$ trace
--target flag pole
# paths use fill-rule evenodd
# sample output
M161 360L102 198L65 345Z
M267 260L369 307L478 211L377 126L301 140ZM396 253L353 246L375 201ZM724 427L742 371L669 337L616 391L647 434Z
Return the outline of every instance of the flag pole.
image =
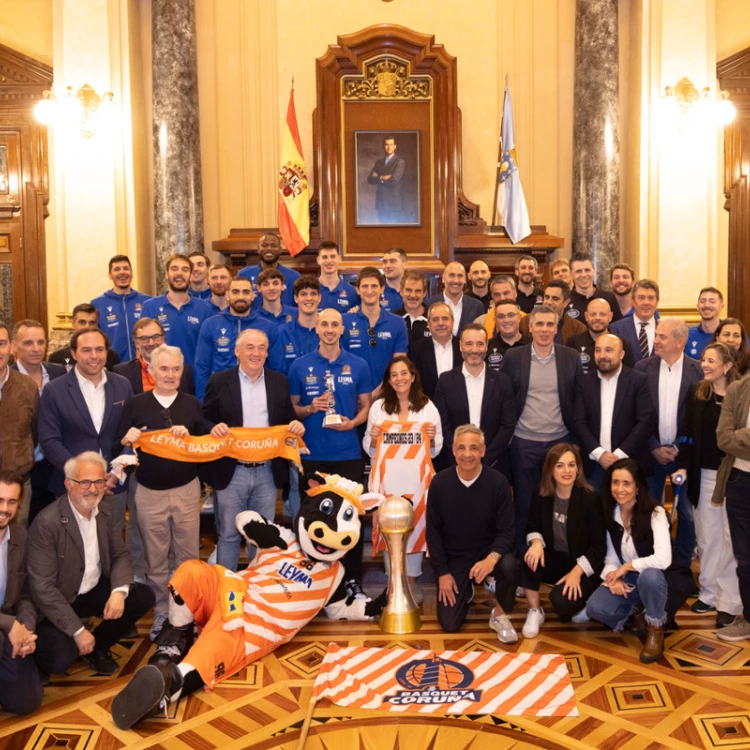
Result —
M303 724L301 730L299 741L297 746L297 750L303 750L308 733L317 699L315 695L312 695L308 704Z
M504 110L504 105L505 91L504 89L503 105L503 109L501 112L501 136L499 140L495 187L494 192L492 220L492 225L494 226L497 219L497 200L500 171L502 156L502 122ZM506 88L508 84L508 74L506 74L505 84Z

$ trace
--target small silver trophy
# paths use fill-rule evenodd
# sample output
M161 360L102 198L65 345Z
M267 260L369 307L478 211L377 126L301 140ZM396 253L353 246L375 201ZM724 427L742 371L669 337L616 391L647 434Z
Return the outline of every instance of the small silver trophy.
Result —
M335 390L335 379L333 374L327 369L324 379L325 387L325 393L328 398L328 405L323 422L323 427L328 427L342 424L342 417L335 411L335 400L334 396Z

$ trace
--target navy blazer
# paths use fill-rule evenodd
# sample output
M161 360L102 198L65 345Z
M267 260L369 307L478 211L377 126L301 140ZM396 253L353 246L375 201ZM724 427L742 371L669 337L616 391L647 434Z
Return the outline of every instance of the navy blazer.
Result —
M42 365L48 374L50 379L50 382L66 374L67 370L64 365L44 361ZM17 362L14 362L10 367L18 372Z
M507 453L508 446L514 431L516 422L513 405L513 392L508 376L493 371L485 366L485 382L480 415L480 427L485 435L486 452L483 463L501 472L510 480L510 466ZM453 436L456 428L470 422L469 405L465 379L462 368L458 367L442 374L439 378L433 401L440 414L444 443L444 447L437 460L440 468L446 468L455 462L452 452Z
M578 352L565 346L554 344L559 403L563 422L570 433L574 432L573 424L575 399L583 377L582 369ZM523 411L527 397L530 379L531 359L531 344L511 348L506 353L500 365L500 372L504 373L510 378L516 403L515 421L517 422Z
M649 441L649 449L652 451L661 446L659 426L659 382L661 358L656 355L635 363L635 369L639 372L645 373L648 378L651 394L656 416L654 431ZM677 423L677 436L682 435L686 411L686 400L689 387L703 379L704 375L700 364L695 360L684 354L682 376L680 384Z
M458 334L459 336L464 327L470 323L474 322L477 318L485 314L484 305L478 300L465 294L462 296L462 312L458 328ZM424 307L427 315L430 306L437 302L445 303L444 293L441 293L425 300Z
M654 409L647 376L623 365L617 380L611 430L611 451L619 449L638 462L647 473L651 473L652 462L647 446L658 417ZM574 420L574 432L580 444L586 474L590 474L596 464L587 456L600 445L601 413L601 381L595 368L584 377L575 403Z
M212 374L209 379L203 403L203 414L210 430L217 424L224 423L229 427L243 427L243 411L241 389L239 377L239 365L232 368ZM270 427L288 424L297 419L290 397L288 380L285 376L266 367L264 373ZM231 482L237 462L234 458L222 458L205 465L201 476L216 490L225 489ZM285 458L273 459L272 466L274 481L278 488L282 488L289 480L289 471Z
M429 398L432 399L438 383L437 361L436 360L434 346L432 337L423 337L410 340L408 354L420 375L420 380L422 388ZM460 342L457 336L452 336L453 358L453 368L460 367L463 363L459 346Z
M49 383L42 393L39 409L38 423L39 443L46 459L55 466L48 488L58 497L65 494L63 469L67 460L85 451L99 451L108 464L121 452L121 446L114 443L125 403L134 395L129 380L108 371L105 387L105 409L101 431L96 431L77 379L76 371L73 367L69 372Z
M617 335L631 343L633 356L636 363L643 359L640 349L634 315L629 315L609 325L609 332ZM660 318L658 311L654 315L657 325ZM653 345L650 350L650 355L653 355Z
M128 379L135 395L143 393L142 371L139 358L115 365L113 369L115 373ZM178 391L190 395L195 395L195 387L192 366L187 363L184 363L183 371Z

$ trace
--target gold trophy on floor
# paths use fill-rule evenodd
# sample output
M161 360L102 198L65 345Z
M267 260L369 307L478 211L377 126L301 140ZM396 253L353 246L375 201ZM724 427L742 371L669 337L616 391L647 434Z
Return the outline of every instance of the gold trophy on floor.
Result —
M406 557L407 541L414 527L414 510L412 504L403 497L391 496L380 504L378 510L378 529L384 538L390 562L387 595L387 603L380 617L379 626L381 630L388 633L401 634L415 632L421 628L421 618L418 606L415 603L410 590L406 570Z
M328 401L328 406L323 421L323 427L328 427L342 424L342 417L336 412L335 405L335 376L327 369L324 378L325 391Z

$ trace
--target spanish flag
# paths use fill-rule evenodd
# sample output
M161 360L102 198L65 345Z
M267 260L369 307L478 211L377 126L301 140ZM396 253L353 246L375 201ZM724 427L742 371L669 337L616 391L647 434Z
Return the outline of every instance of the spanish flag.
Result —
M310 233L309 204L309 186L296 117L294 102L294 88L291 89L283 137L279 175L278 227L284 244L292 256L297 255L308 245Z

